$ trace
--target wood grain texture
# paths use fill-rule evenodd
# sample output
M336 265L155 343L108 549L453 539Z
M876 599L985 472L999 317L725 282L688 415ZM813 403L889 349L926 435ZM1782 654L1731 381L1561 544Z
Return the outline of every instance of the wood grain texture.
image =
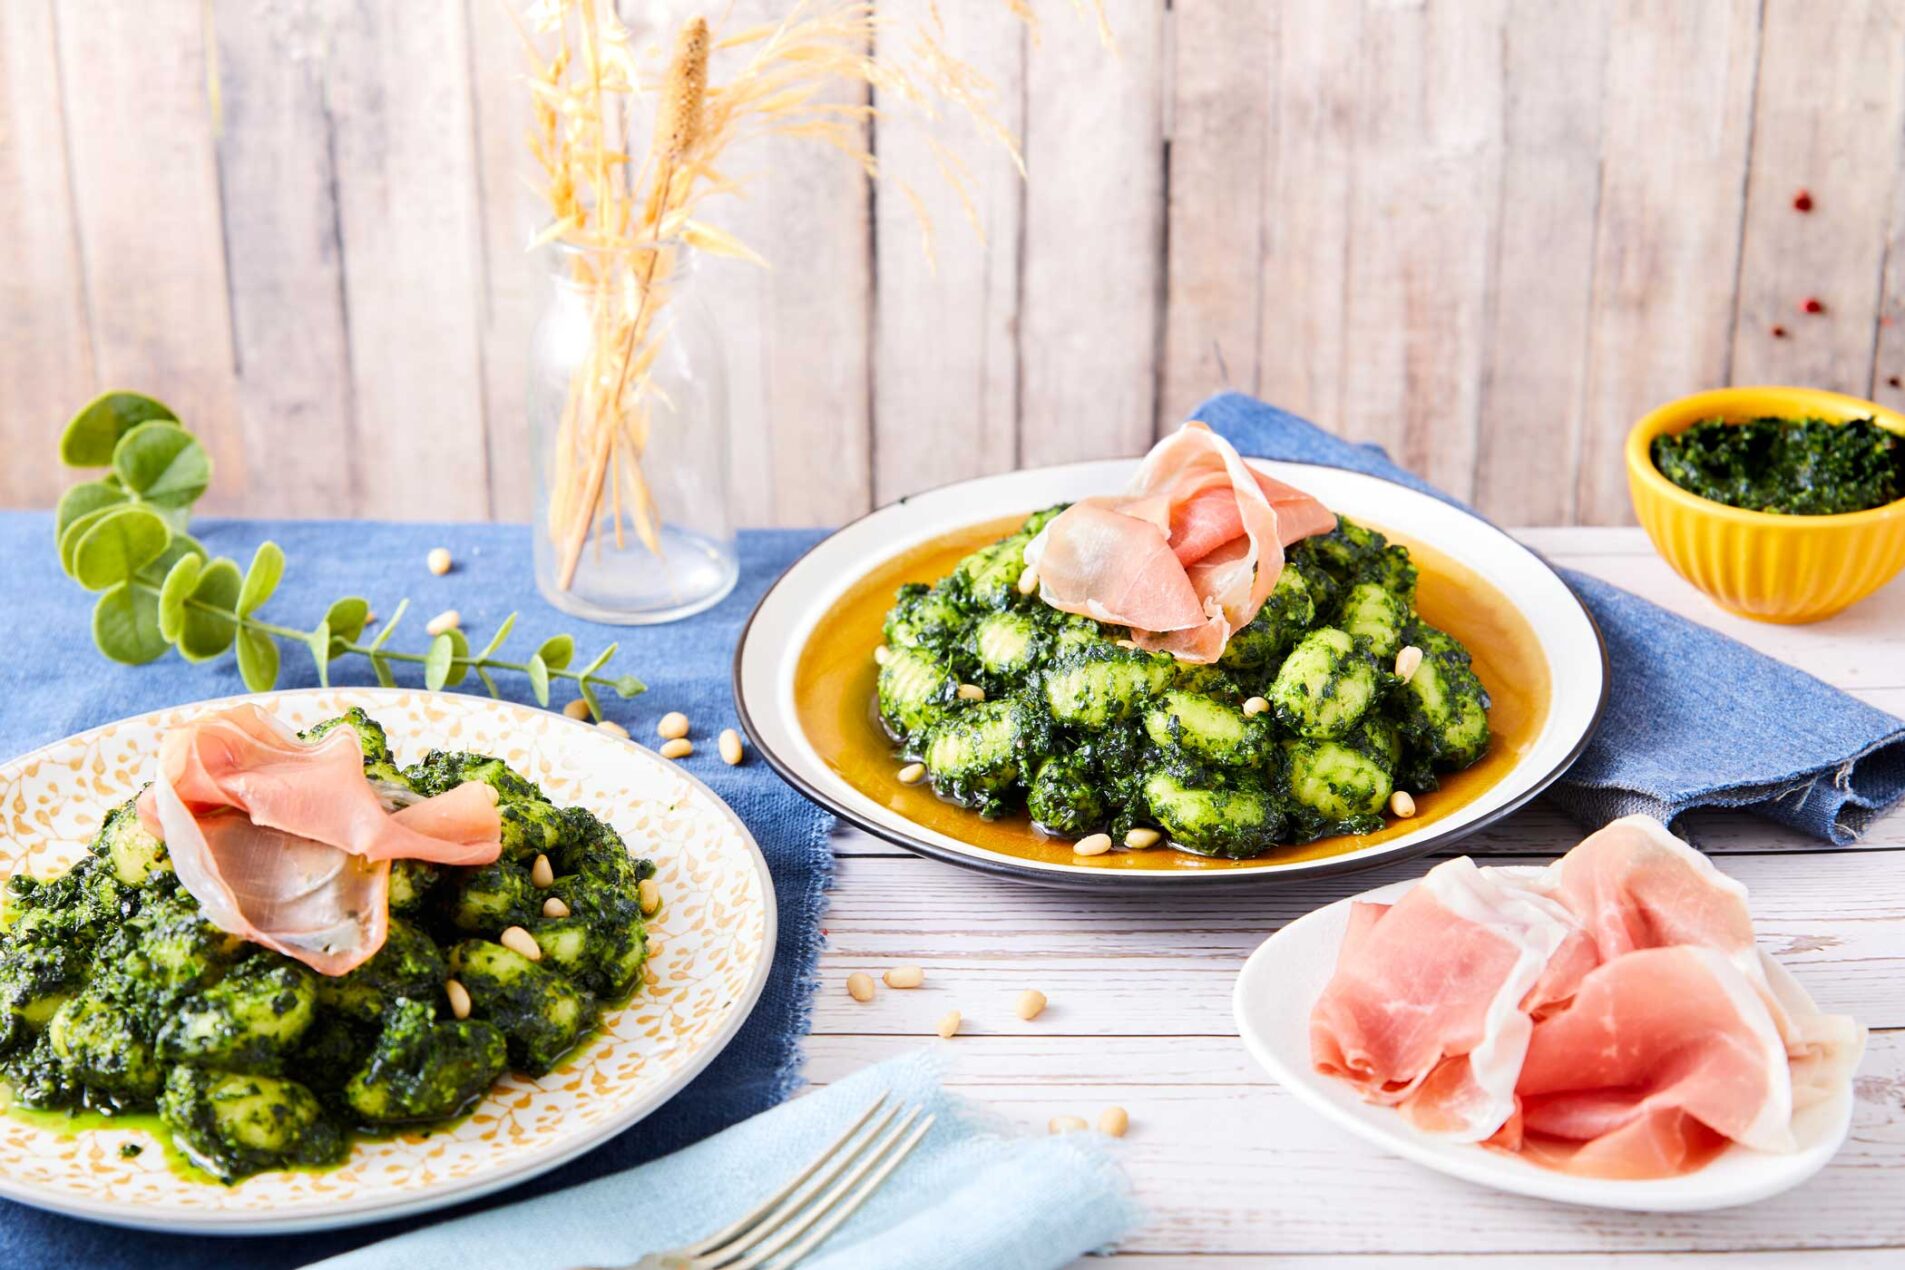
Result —
M1888 0L1836 4L1829 22L1802 0L1771 0L1765 5L1733 346L1733 378L1742 383L1797 383L1865 396L1870 392L1886 239L1898 180L1901 127L1905 125L1905 8ZM1794 197L1802 188L1811 196L1811 212L1796 210ZM1819 299L1823 313L1802 312L1807 298Z
M58 5L57 47L78 234L82 247L96 378L101 385L150 391L191 422L218 467L218 478L202 505L212 511L249 506L248 470L240 427L211 110L207 92L207 37L200 5L105 0L85 7ZM55 470L51 485L64 484Z
M1618 524L1630 518L1619 449L1631 420L1666 398L1731 381L1812 382L1905 405L1905 0L1541 3L1537 0L1112 0L1116 52L1104 51L1091 21L1053 0L1032 40L997 0L940 2L951 43L995 80L1005 121L1025 136L1028 181L993 147L961 144L989 237L976 243L928 141L970 134L951 116L925 136L897 126L873 138L887 176L875 187L838 154L798 144L761 144L729 165L749 193L709 212L773 264L705 263L694 283L720 324L732 394L731 484L742 524L831 523L925 485L1013 466L1137 451L1212 390L1244 387L1345 435L1376 440L1501 521ZM363 0L105 0L85 6L14 0L0 17L0 439L42 456L47 433L98 386L137 386L171 400L207 438L221 467L210 506L257 513L526 517L530 502L523 395L529 334L544 302L540 264L520 249L539 216L527 174L522 53L506 0L380 6ZM40 458L0 467L0 504L50 505L65 475ZM939 224L937 273L926 266L900 184L916 189ZM895 54L932 0L881 0ZM728 20L736 26L785 13L785 0L741 0ZM638 29L682 12L647 0L620 0ZM215 71L225 109L213 119L207 83ZM1815 198L1810 216L1790 207L1801 185Z
M767 141L736 148L725 174L745 184L746 197L709 205L707 217L772 262L768 269L733 260L701 261L694 284L708 302L725 340L733 424L734 515L741 525L839 523L871 506L871 409L869 348L872 238L867 178L838 152L818 143ZM730 21L736 30L785 14L779 0L736 0Z
M1154 437L1163 245L1162 61L1164 8L1158 0L1106 0L1104 9L1118 41L1114 58L1090 38L1085 18L1061 12L1051 18L1027 57L1025 149L1028 172L1020 342L1023 383L1018 454L1025 465L1143 452Z
M294 17L286 9L226 3L216 14L222 109L217 147L239 415L248 488L253 505L283 515L334 515L353 506L360 449L352 444L353 382L333 155L335 138L325 83L332 23Z
M60 90L53 0L24 0L0 6L0 443L14 459L0 464L0 503L23 506L47 498L51 463L25 461L25 456L46 454L64 421L94 390L94 374L84 278L72 206L66 125Z
M1632 523L1621 452L1626 430L1647 409L1685 393L1728 382L1743 202L1759 47L1758 0L1739 0L1673 7L1673 21L1648 21L1645 0L1621 0L1610 32L1603 94L1602 177L1598 208L1582 439L1575 470L1578 518L1593 523Z
M1601 121L1609 0L1554 6L1539 0L1509 0L1502 33L1502 151L1481 381L1474 500L1508 524L1566 524L1575 518L1572 460L1580 447L1587 327L1593 285L1594 229L1601 170Z
M355 380L351 441L357 456L354 510L419 518L471 519L488 516L490 485L483 416L482 353L478 319L481 240L469 70L469 33L461 5L357 5L339 10L330 43L326 77L334 124L337 213L343 247L350 358Z
M1016 334L1023 179L1007 148L958 112L943 112L937 121L915 119L897 103L875 96L881 114L875 146L882 176L875 189L875 260L873 450L873 502L879 504L934 485L1013 468L1017 460L1019 362ZM998 122L1015 136L1021 131L1027 29L1003 6L936 6L932 0L889 0L881 14L895 24L894 46L878 53L905 66L915 57L909 30L927 28L935 11L944 17L944 47L983 74L992 86L990 108ZM931 225L930 241L922 237L921 210Z
M1479 0L1465 5L1375 5L1364 11L1356 122L1357 174L1349 205L1349 261L1345 279L1344 340L1355 353L1341 389L1340 430L1349 437L1382 443L1396 459L1458 497L1469 497L1473 480L1491 230L1496 214L1501 116L1501 2Z
M1258 390L1259 327L1263 314L1264 218L1277 212L1266 205L1265 166L1271 135L1270 87L1264 71L1277 59L1278 11L1256 0L1214 0L1173 9L1167 224L1168 230L1165 326L1157 425L1161 431L1188 417L1200 400L1221 389Z

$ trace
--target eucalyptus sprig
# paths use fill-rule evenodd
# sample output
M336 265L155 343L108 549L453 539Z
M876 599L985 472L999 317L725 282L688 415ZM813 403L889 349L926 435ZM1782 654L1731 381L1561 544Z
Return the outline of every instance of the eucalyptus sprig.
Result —
M630 698L646 688L635 676L601 673L618 648L613 643L577 669L575 640L566 634L551 637L523 662L498 656L518 617L508 615L482 649L473 654L465 632L454 628L437 634L424 652L399 651L386 646L409 604L403 600L371 640L363 642L371 608L358 595L338 599L310 631L271 622L257 615L283 578L286 557L276 542L262 542L243 573L234 559L212 556L187 532L193 505L210 486L213 465L204 449L167 406L145 395L112 391L87 404L66 426L60 441L60 459L71 468L107 468L103 475L70 486L57 504L56 532L62 568L86 589L99 594L91 621L95 643L106 656L126 664L147 664L174 647L189 662L207 662L234 648L243 681L255 692L274 688L280 672L280 640L303 646L313 656L320 683L328 686L330 665L341 656L365 656L381 685L394 686L393 662L418 664L429 691L458 686L473 672L492 696L501 696L491 672L524 673L537 702L547 707L551 680L572 680L594 718L602 718L598 690Z

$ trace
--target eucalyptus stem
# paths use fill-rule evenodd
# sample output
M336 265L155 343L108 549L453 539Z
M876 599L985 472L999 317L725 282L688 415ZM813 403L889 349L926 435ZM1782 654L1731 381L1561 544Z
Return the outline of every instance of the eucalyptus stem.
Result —
M248 568L209 553L187 530L193 505L211 484L212 459L167 405L136 393L108 392L87 405L67 425L60 438L60 458L69 467L110 470L72 486L60 498L54 526L61 566L79 585L98 595L92 618L93 641L106 656L131 666L155 661L173 648L192 662L210 661L232 650L246 687L262 693L276 686L281 664L280 640L300 644L312 654L320 684L328 686L332 658L350 655L367 657L381 685L395 686L391 664L421 665L428 691L458 686L473 672L493 697L502 695L490 671L526 674L537 703L548 706L550 679L571 680L594 719L603 718L597 690L605 687L625 699L646 690L635 676L598 674L617 651L613 643L579 669L571 668L576 642L567 634L550 637L525 661L506 661L495 655L513 630L517 614L506 617L483 648L472 655L467 634L454 628L433 635L427 652L407 652L384 647L409 605L402 601L370 641L361 640L371 612L364 597L336 599L312 630L287 626L256 616L283 578L284 551L270 540L259 545Z

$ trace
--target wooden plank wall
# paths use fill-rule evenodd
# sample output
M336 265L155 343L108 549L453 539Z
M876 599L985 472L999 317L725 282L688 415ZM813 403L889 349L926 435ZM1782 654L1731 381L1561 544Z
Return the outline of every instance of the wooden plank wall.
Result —
M992 80L998 114L1022 140L1027 176L960 122L872 128L883 175L871 184L833 154L784 146L748 157L748 194L722 220L774 266L707 265L698 281L725 334L735 418L731 476L742 523L829 524L926 485L1021 465L1136 451L1219 387L1248 389L1393 452L1507 523L1620 523L1629 517L1619 454L1626 425L1653 402L1721 382L1809 382L1905 406L1905 27L1905 0L1105 0L1115 53L1069 5L1047 0L1037 32L986 0L941 5L951 46ZM544 284L522 247L536 211L526 191L518 38L501 0L88 0L0 0L0 506L45 505L63 480L46 458L62 416L99 386L141 386L180 406L218 457L217 508L261 514L522 519L529 512L522 374ZM945 149L968 165L983 239L937 174ZM931 0L882 0L896 56ZM916 190L938 225L935 261L922 251L906 189ZM736 23L783 13L791 0L734 0ZM652 20L655 3L624 0L631 21Z

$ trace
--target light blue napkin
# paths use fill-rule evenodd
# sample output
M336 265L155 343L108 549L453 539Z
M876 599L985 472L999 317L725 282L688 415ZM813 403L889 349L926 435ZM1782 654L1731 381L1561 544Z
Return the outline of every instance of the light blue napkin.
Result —
M1099 1135L1027 1136L1012 1132L980 1109L944 1092L936 1059L923 1052L898 1057L774 1109L665 1158L560 1192L426 1228L317 1263L307 1270L464 1270L495 1266L534 1270L623 1265L651 1252L679 1247L722 1228L776 1191L840 1133L882 1090L937 1115L933 1128L878 1192L805 1263L801 1270L1045 1270L1112 1243L1136 1225L1140 1215L1107 1140Z

